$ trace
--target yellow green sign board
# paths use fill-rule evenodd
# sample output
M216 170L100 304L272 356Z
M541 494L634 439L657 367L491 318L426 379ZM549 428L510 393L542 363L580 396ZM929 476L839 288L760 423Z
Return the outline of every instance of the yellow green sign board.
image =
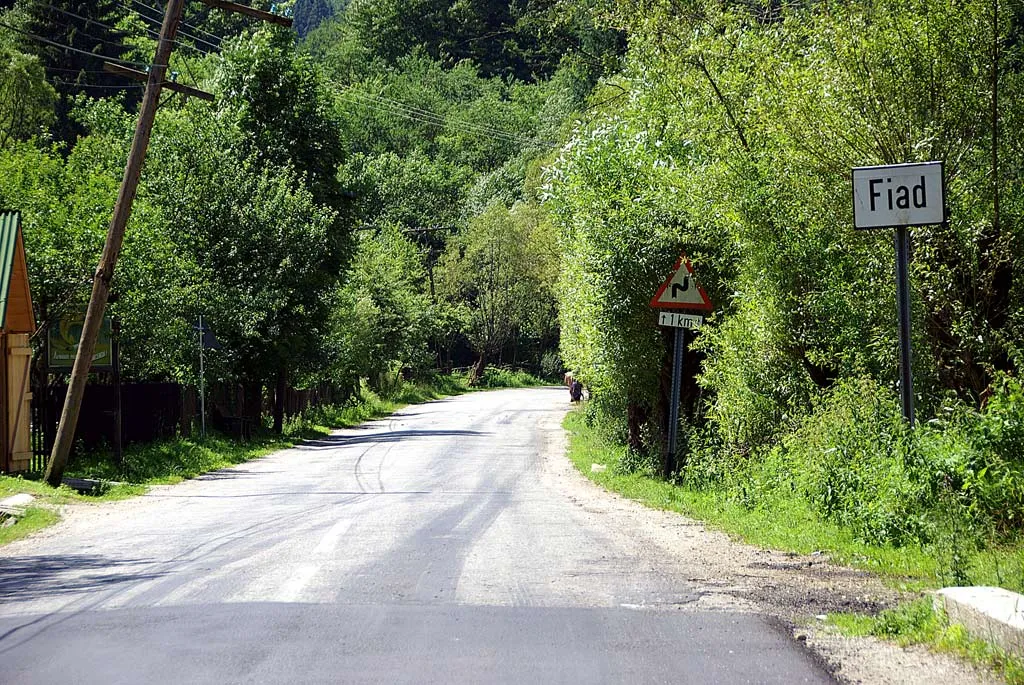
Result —
M49 327L47 340L48 356L48 365L51 370L71 370L74 364L84 323L84 313L74 312L52 321ZM100 333L95 346L91 368L93 370L108 370L113 368L113 357L111 323L110 317L105 316L102 323Z

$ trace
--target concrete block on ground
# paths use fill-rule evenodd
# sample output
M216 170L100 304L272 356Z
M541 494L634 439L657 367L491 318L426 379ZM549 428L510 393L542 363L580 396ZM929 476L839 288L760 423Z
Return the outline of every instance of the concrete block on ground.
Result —
M988 641L1019 657L1024 658L1024 595L997 587L974 586L970 587L949 587L935 592L935 603L944 609L951 622L962 624L973 637Z
M25 508L29 506L34 500L33 494L21 493L0 500L0 512L4 513L10 516L14 516L19 517L23 515Z

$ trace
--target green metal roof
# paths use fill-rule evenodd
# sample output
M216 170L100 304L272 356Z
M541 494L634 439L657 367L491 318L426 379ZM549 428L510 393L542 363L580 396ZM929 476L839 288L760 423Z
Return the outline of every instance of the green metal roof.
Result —
M5 211L0 213L0 328L6 327L8 305L10 297L11 282L14 269L18 231L20 220L20 211Z

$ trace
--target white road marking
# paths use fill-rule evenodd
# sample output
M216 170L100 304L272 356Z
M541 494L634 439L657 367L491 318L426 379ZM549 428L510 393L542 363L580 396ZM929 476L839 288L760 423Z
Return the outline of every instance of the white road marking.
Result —
M323 536L318 544L313 548L311 556L314 560L297 566L292 574L276 593L274 601L287 602L296 602L300 600L305 589L321 569L321 563L334 552L344 534L348 531L352 524L352 519L343 519L334 524Z
M303 589L316 574L321 567L317 564L308 563L298 566L293 574L278 592L275 601L284 602L296 602L300 599Z
M196 599L206 590L216 582L230 576L236 575L240 570L253 565L258 561L258 557L250 556L223 565L216 569L211 569L203 576L199 576L195 579L170 591L156 602L156 606L165 606L183 604L187 604Z
M343 519L332 526L311 553L315 556L323 556L333 551L337 546L341 538L348 530L352 524L352 519Z

